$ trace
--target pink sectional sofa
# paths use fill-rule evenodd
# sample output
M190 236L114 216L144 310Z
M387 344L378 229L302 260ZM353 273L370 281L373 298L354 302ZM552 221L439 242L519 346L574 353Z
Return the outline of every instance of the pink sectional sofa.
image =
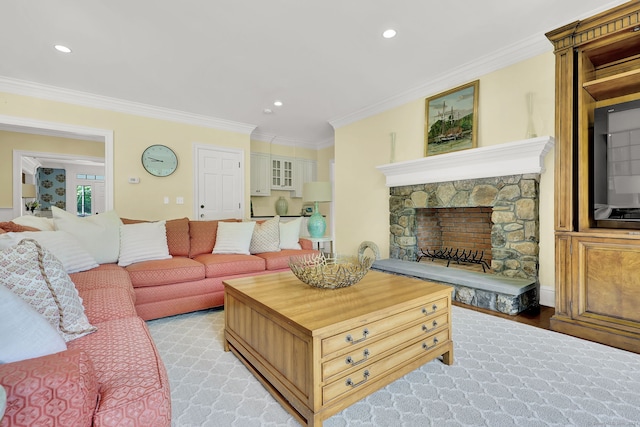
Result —
M258 253L253 255L239 254L212 254L215 244L218 221L193 221L186 218L166 221L167 237L170 259L137 262L124 268L129 274L134 289L137 313L142 319L149 320L223 305L224 286L222 282L230 278L260 275L289 269L288 264L290 256L314 253L312 241L299 239L300 249L285 249L275 252ZM124 225L140 222L136 220L123 219Z
M161 427L171 425L171 409L170 390L166 371L144 321L223 305L223 279L269 273L288 269L289 256L315 252L310 241L300 239L301 249L289 249L252 255L211 253L215 244L218 221L191 221L185 218L166 222L167 243L171 257L167 259L144 261L121 267L116 264L103 264L93 269L69 274L82 300L88 320L98 331L66 343L67 350L45 356L0 365L0 384L7 390L7 408L0 427L45 425L84 426L138 426ZM138 222L124 219L124 225Z

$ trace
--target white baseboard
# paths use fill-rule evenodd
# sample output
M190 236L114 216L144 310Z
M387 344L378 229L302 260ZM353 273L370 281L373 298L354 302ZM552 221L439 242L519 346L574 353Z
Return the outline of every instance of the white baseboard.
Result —
M555 307L555 288L546 286L540 286L540 299L539 301L540 305L551 307Z

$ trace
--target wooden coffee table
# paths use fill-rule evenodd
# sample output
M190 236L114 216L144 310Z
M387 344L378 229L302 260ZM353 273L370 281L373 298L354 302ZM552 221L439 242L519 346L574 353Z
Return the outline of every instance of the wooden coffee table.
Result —
M332 290L314 288L301 282L290 271L225 281L225 350L233 352L289 412L303 425L322 426L322 421L422 365L440 356L446 364L453 364L453 343L451 337L451 286L374 271L370 271L360 282L350 287Z

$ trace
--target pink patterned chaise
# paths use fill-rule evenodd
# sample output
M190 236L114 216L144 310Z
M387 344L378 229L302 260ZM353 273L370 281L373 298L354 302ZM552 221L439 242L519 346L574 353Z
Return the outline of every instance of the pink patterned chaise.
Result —
M86 317L97 331L67 343L67 350L57 353L11 363L0 364L0 383L7 391L7 405L4 417L0 423L0 427L19 426L138 426L169 427L171 420L170 390L165 368L144 322L136 313L134 303L135 296L128 274L122 268L115 265L104 265L89 271L69 274L84 304Z

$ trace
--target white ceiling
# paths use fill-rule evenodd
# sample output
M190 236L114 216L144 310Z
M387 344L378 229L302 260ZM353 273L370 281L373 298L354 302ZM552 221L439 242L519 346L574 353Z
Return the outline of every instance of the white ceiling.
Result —
M252 137L277 143L323 146L332 142L333 125L337 126L423 96L427 96L477 78L482 73L552 49L543 33L616 5L624 1L580 0L453 0L443 1L421 0L153 0L1 0L0 9L0 91L11 91L14 85L34 96L48 86L49 92L62 93L55 88L69 89L105 103L105 97L169 110L177 116L205 118L254 131ZM381 32L392 26L399 33L393 40L382 39ZM53 44L63 44L73 49L73 54L63 55L53 49ZM272 106L275 99L283 100L283 107ZM265 107L273 110L273 114L264 114Z

